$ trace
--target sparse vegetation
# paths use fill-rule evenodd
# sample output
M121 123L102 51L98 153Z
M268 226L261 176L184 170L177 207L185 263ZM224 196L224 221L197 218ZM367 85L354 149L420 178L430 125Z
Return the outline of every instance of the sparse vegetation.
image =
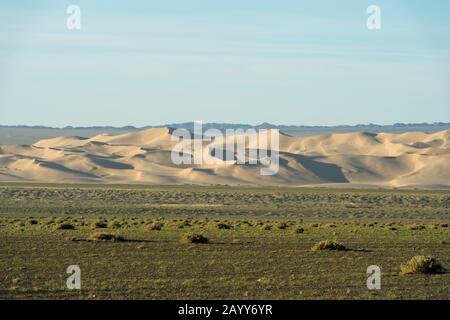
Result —
M92 223L92 228L95 229L108 228L108 224L105 222L99 221Z
M296 233L300 234L303 233L304 233L305 229L301 227L300 227L296 229L295 232Z
M341 243L336 242L331 240L324 240L317 243L311 248L313 251L328 250L334 250L339 251L346 250L346 247Z
M277 225L278 229L283 230L288 228L288 224L286 223L280 223Z
M115 229L119 229L123 226L121 224L117 222L113 222L111 225L111 228Z
M412 230L423 230L427 228L423 225L414 224L414 225L409 226L409 229Z
M31 187L15 184L0 186L0 249L0 268L4 276L0 277L0 299L86 299L95 294L100 299L264 299L387 299L449 299L448 286L450 273L441 273L430 276L400 276L398 267L419 253L439 258L439 265L450 266L450 254L448 220L450 204L448 192L401 190L340 190L296 188L211 187L183 186L164 187L144 186L39 185ZM383 278L383 290L369 292L365 285L365 267L378 264L388 276ZM67 264L78 263L83 270L83 290L64 291ZM310 252L313 245L328 238L338 240L353 249L342 253L325 250L318 253ZM208 245L179 245L186 231L209 238ZM163 224L162 232L149 232L149 224ZM54 230L61 224L73 225L71 231ZM94 222L106 223L108 228L92 229ZM424 225L426 231L410 230L411 225ZM231 230L219 229L219 223L231 226ZM107 234L91 240L96 232ZM345 203L354 203L354 208L346 208ZM279 228L284 223L289 232Z
M72 224L68 223L62 223L58 225L57 225L55 229L58 230L74 230L75 228L76 227Z
M93 241L106 241L121 242L125 241L125 238L124 237L113 234L101 232L99 232L90 236L88 240Z
M217 229L222 230L227 230L231 229L231 225L227 224L227 223L220 222L216 224Z
M184 234L180 241L181 243L186 244L207 244L209 241L209 239L204 236L200 234L194 233L187 233L189 234Z
M190 222L186 220L178 224L178 228L183 229L181 228L190 227L192 226Z
M162 223L154 222L155 223L151 223L148 225L148 229L152 231L161 231L163 227L163 224Z
M406 263L405 263L400 266L400 274L403 275L418 273L432 274L436 274L444 272L444 268L440 264L435 258L428 256L415 256Z

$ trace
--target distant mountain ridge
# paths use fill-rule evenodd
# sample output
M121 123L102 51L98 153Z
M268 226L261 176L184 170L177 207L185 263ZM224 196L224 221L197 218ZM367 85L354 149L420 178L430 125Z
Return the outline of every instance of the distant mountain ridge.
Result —
M374 133L389 132L393 133L412 132L427 132L432 133L450 129L450 123L439 122L431 123L398 123L391 125L363 124L355 125L323 126L291 125L278 125L265 122L261 124L257 125L226 123L203 123L203 129L205 130L213 128L221 130L242 128L246 130L251 128L258 129L278 129L287 134L295 136L308 136L329 133L373 132ZM108 126L101 126L79 127L68 126L61 128L42 126L15 125L11 126L5 125L0 125L0 144L32 144L39 140L52 138L60 136L74 136L91 137L102 133L113 134L112 135L155 128L163 128L167 127L176 128L185 128L189 130L193 130L194 122L185 122L141 127L129 126L118 127Z
M372 128L376 129L381 128L396 128L427 127L450 127L450 123L442 122L426 123L396 123L391 125L367 124L347 125L325 126L297 125L278 125L266 122L257 125L230 123L218 123L213 122L209 123L203 123L203 128L216 128L220 129L233 128L250 128L273 129L314 129L325 128L329 129L350 128ZM45 129L57 129L61 130L68 129L102 129L135 130L140 130L154 128L163 128L167 127L182 128L193 128L194 122L185 122L183 123L176 123L160 125L151 125L140 127L129 125L120 127L112 126L75 126L55 127L40 125L0 125L0 128L22 128Z

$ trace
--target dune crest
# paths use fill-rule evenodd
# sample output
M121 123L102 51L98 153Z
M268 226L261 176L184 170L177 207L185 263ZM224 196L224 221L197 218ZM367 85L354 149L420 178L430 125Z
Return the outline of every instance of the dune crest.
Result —
M216 164L188 165L175 165L171 160L171 152L177 142L172 139L172 128L158 128L116 135L101 134L90 138L76 137L60 137L38 141L32 145L0 145L0 181L82 182L105 183L198 184L241 184L274 185L368 185L386 187L411 187L450 188L450 130L430 134L419 132L373 134L364 132L356 133L326 134L307 137L297 137L280 134L279 141L280 166L278 174L271 176L260 176L261 165L238 165L233 161L224 161ZM219 148L213 139L203 143L203 154L209 155L210 150Z

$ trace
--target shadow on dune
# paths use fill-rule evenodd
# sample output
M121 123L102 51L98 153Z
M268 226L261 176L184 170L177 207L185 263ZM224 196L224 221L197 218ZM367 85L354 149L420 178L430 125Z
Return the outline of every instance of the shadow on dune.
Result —
M94 163L102 167L110 169L123 170L131 170L135 168L132 165L124 163L117 162L110 160L106 157L95 156L91 155L87 155L88 158Z
M342 172L342 168L335 164L325 163L316 160L322 157L310 157L291 153L287 152L279 152L280 160L280 165L287 165L289 158L294 160L300 164L306 169L321 179L327 182L334 183L349 183L349 181ZM216 148L211 148L209 152L212 157L216 157L220 154L219 159L221 159L226 155L228 159L234 159L234 161L238 161L237 154L229 152L227 155L226 151ZM252 151L246 148L246 161L248 158L248 154ZM256 155L260 150L256 150ZM269 154L270 157L270 151Z
M38 164L43 167L70 174L79 175L84 176L82 177L96 178L97 176L82 171L71 169L63 165L52 162L43 161L39 161Z
M349 183L349 181L342 172L342 168L334 164L324 163L315 160L321 157L311 157L295 154L284 152L280 152L280 156L284 156L288 158L293 158L305 168L320 178L327 181L337 183Z

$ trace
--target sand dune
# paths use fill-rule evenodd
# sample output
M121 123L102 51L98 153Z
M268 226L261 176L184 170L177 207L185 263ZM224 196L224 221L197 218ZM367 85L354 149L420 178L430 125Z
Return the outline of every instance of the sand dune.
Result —
M281 134L279 147L280 157L280 167L277 175L269 176L261 176L260 171L262 164L251 165L247 164L239 165L233 160L207 165L175 165L171 160L171 151L178 141L172 141L172 130L168 128L158 128L116 135L103 134L88 138L72 136L42 140L32 145L0 145L0 181L81 182L112 183L191 184L246 184L269 185L304 185L410 187L450 188L450 130L429 134L420 132L396 133L352 133L328 134L306 137L295 137ZM223 148L223 144L213 141L203 143L203 157L211 157ZM247 153L253 148L247 144Z

